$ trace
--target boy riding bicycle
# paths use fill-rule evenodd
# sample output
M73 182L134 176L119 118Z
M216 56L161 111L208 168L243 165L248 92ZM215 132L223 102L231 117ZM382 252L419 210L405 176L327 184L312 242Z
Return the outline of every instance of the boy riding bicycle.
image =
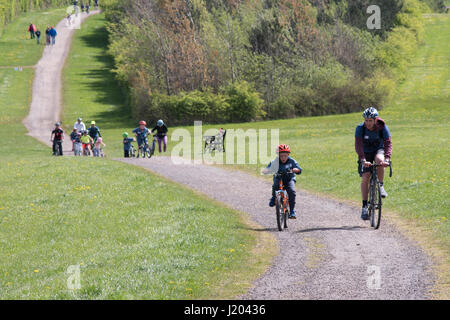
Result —
M139 127L135 128L132 132L135 134L137 141L138 145L138 149L143 148L148 145L148 141L147 137L150 133L150 131L146 126L146 122L144 121L140 121L139 123ZM139 151L137 154L137 157L139 157Z
M383 198L387 197L387 192L385 191L383 183L384 179L384 167L389 166L392 150L392 144L390 132L384 120L378 117L378 112L375 108L371 107L363 111L364 122L358 125L355 132L355 150L359 157L358 166L358 170L362 179L361 183L362 207L361 219L365 220L369 220L368 207L368 201L369 185L371 173L370 167L374 161L381 166L377 172L380 188L380 194Z
M62 156L63 154L63 149L62 144L64 140L64 132L62 128L61 129L61 125L58 121L56 124L55 122L55 128L52 132L51 135L51 139L50 139L53 143L52 150L53 148L53 155L57 155L56 148L58 145L59 149L59 155Z
M264 174L271 173L285 173L282 179L288 194L290 211L289 218L292 219L296 219L295 209L296 201L296 190L295 192L296 175L302 174L302 169L297 162L289 156L291 151L289 146L285 144L280 144L277 149L277 153L280 155L272 161L263 171ZM281 178L274 176L273 180L272 193L272 198L270 199L269 206L271 207L275 206L275 192L279 190L280 186L280 180Z

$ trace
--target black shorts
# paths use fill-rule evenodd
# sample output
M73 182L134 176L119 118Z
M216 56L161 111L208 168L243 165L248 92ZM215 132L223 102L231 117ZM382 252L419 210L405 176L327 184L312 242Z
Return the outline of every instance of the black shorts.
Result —
M366 161L369 162L373 163L377 154L381 154L384 155L384 149L380 149L375 152L365 153L364 152ZM358 172L361 177L362 175L362 174L367 172L371 172L371 168L369 167L363 167L363 163L361 163L358 159ZM362 173L361 171L362 169Z

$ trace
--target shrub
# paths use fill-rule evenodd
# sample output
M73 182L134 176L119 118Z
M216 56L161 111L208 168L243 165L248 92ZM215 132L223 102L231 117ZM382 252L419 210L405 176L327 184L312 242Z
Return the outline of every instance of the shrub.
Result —
M266 114L262 109L263 101L259 96L259 93L254 90L252 86L245 81L233 83L228 85L224 90L229 107L228 116L229 121L234 122L246 122L256 120Z

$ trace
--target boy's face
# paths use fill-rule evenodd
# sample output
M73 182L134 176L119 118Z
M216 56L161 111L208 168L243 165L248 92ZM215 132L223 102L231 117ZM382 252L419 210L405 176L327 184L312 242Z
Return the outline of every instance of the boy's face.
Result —
M282 163L286 163L289 157L289 153L283 152L284 153L279 153L279 157Z
M139 127L141 130L145 128L145 125L139 125Z

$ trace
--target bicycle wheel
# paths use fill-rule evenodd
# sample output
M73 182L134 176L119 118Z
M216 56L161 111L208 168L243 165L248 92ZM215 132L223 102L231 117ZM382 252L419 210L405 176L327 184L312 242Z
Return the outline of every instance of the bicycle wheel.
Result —
M380 225L381 217L382 205L382 201L380 189L380 186L377 181L377 184L375 188L374 197L374 204L373 225L374 229L378 229Z
M156 146L156 141L157 140L153 139L152 144L152 146L150 150L150 156L149 158L154 155L155 150Z
M283 214L284 220L284 227L285 229L288 228L288 222L290 209L289 206L287 199L285 199L286 203L285 205L284 216Z
M276 211L276 215L278 230L281 231L283 230L283 217L284 213L283 212L282 201L281 196L278 195L276 201L276 207L275 205Z

